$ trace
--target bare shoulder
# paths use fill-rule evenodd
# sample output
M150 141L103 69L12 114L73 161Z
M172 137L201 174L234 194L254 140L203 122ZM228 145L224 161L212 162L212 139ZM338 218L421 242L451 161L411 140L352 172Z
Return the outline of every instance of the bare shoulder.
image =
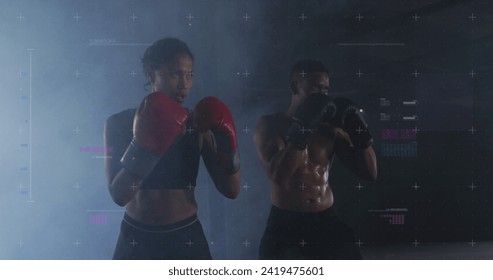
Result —
M261 157L268 161L271 157L285 146L285 144L282 135L282 130L285 125L285 117L283 117L282 113L276 113L274 114L262 116L259 120L257 125L255 129L254 138L254 142Z
M268 128L270 122L269 122L272 115L265 115L260 117L256 125L255 130L256 134L258 132L262 132L267 128Z

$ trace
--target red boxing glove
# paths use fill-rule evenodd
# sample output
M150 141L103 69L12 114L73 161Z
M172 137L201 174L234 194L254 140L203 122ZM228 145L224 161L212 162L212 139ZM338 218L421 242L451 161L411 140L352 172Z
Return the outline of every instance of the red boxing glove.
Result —
M188 111L165 94L158 92L154 92L143 99L135 115L133 126L134 137L121 160L122 163L126 169L142 178L146 178L154 168L162 156L172 144L175 139L182 133L189 116Z
M214 135L215 143L217 149L219 165L228 173L233 174L239 170L239 158L236 134L234 122L231 112L225 104L217 98L209 96L201 100L196 106L193 113L193 121L194 127L199 132L205 132L210 129Z
M189 115L187 110L164 93L156 92L147 96L140 105L136 113L133 126L134 136L137 142L143 146L161 156L162 156L171 145L176 137L182 132Z

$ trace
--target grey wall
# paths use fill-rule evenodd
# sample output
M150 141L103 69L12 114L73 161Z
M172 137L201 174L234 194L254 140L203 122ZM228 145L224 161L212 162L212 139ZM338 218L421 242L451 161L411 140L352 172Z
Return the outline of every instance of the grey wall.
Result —
M111 259L123 211L110 200L100 153L83 152L84 147L102 147L102 131L106 118L125 109L135 107L146 94L140 59L146 47L162 37L174 36L186 41L195 56L196 76L191 94L185 105L191 107L204 96L216 95L229 105L235 117L242 160L242 193L234 202L221 197L215 190L202 165L199 175L197 193L199 213L215 259L255 259L269 209L269 187L256 155L251 132L261 115L285 109L289 103L287 75L292 64L300 58L317 58L327 64L331 73L331 95L349 97L363 106L374 135L380 164L380 178L374 183L361 182L337 163L331 175L339 213L355 227L358 238L367 243L396 241L407 242L416 239L435 241L450 240L491 239L491 231L487 161L491 152L490 95L493 58L488 51L492 43L490 5L487 1L362 1L169 1L52 1L2 1L0 11L0 132L4 143L0 147L0 221L0 259ZM421 129L417 139L420 152L416 157L388 156L382 155L382 144L408 143L400 139L383 139L383 129L406 129L416 127ZM370 210L384 210L390 208L406 208L404 225L394 225ZM419 99L418 107L409 108L399 105L401 101ZM401 117L415 114L420 118L414 122L404 122ZM390 107L381 107L381 97L392 102ZM382 121L381 113L389 114L392 121ZM416 181L421 187L417 192L410 188ZM360 190L354 187L361 183L366 187ZM477 130L473 135L469 130L472 126ZM479 186L472 191L470 183Z

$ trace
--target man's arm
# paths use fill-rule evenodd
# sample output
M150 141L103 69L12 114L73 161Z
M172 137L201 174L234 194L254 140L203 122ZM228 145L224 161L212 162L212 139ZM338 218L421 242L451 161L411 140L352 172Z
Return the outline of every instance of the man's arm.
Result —
M232 174L227 173L220 165L218 159L217 150L213 144L212 137L213 137L211 132L201 133L202 143L202 155L204 163L218 191L223 195L228 198L233 199L237 197L240 191L240 172L239 170Z
M128 202L132 200L143 181L143 180L129 172L122 166L120 160L128 144L129 143L123 143L120 132L121 126L119 120L113 117L110 117L105 124L104 133L105 156L104 161L105 170L107 178L109 192L114 202L120 206L125 206Z
M286 144L281 137L275 134L269 124L268 118L264 116L259 121L255 129L254 136L254 142L256 146L257 152L263 166L267 173L269 178L277 184L284 187L298 168L303 159L307 157L303 150L298 148L294 143L290 141Z
M365 180L372 181L376 180L377 176L377 162L375 153L371 145L363 149L359 149L354 147L350 139L349 135L340 128L336 128L335 152L338 157L346 168L347 168L360 178Z

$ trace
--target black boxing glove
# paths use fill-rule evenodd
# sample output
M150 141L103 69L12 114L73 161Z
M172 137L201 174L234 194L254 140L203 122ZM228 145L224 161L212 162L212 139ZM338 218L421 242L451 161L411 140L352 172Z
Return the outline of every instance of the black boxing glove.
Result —
M292 122L286 135L287 139L292 142L298 147L302 149L306 149L306 141L315 131L324 116L332 116L336 113L336 108L331 98L324 94L320 93L316 93L308 96L300 106L292 117Z
M373 139L368 129L368 126L358 108L351 100L344 98L335 98L333 101L336 107L336 113L331 122L335 126L342 128L346 132L347 132L355 148L361 149L365 149L373 143Z

